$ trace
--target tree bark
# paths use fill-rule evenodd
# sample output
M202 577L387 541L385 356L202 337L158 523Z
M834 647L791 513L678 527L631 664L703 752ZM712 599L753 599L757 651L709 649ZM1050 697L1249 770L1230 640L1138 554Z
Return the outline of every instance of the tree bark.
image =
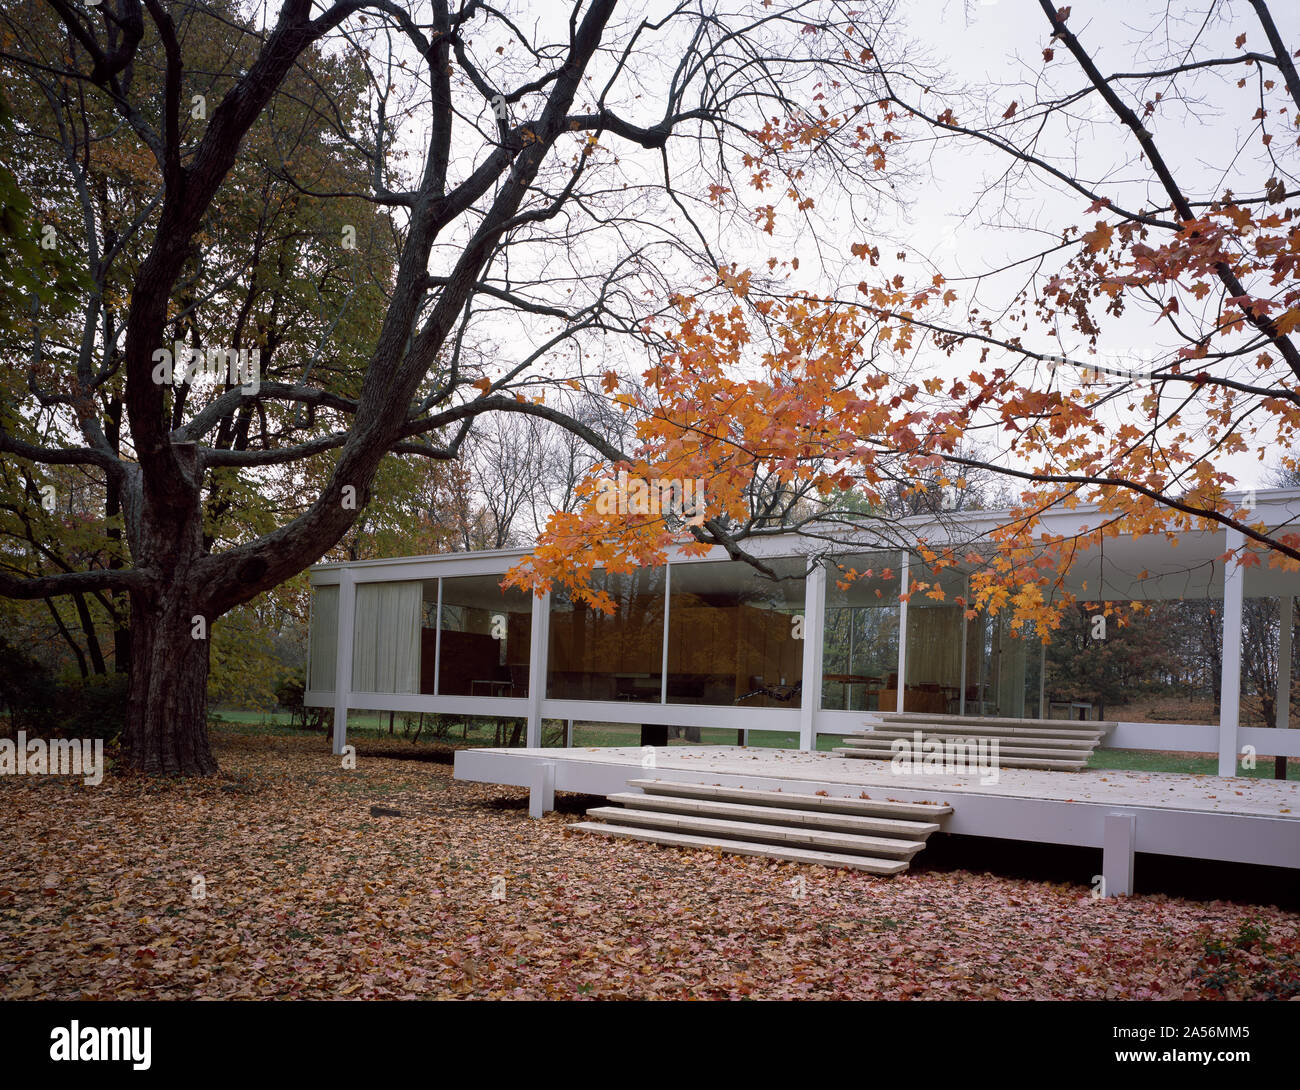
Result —
M124 752L126 767L145 774L207 776L219 771L207 737L207 684L210 666L211 622L220 612L212 610L205 597L208 587L199 563L203 557L202 511L193 444L177 444L170 450L178 471L158 481L166 503L151 503L147 495L132 546L139 566L157 573L148 585L131 593L131 660Z
M145 595L132 595L132 640L127 722L123 748L127 767L146 774L211 775L219 770L208 740L206 710L209 665L209 641L205 618L203 638L194 638L196 609L183 589L174 585L150 602L141 600Z

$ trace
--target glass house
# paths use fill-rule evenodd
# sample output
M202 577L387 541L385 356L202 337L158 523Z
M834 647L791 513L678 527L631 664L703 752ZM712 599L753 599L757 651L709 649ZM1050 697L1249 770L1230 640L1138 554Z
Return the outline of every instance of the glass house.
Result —
M500 583L528 550L459 553L319 565L313 568L306 704L335 709L335 752L345 745L348 709L526 718L526 745L539 747L543 720L778 731L797 736L799 749L816 749L817 737L861 730L864 714L876 710L1000 717L1099 717L1086 701L1060 706L1050 699L1049 640L1015 626L1008 613L966 615L969 571L959 566L932 572L914 550L873 539L864 529L862 545L828 556L811 554L811 542L793 535L762 538L746 546L776 572L775 580L717 548L704 557L674 556L663 566L596 576L618 607L608 616L558 591L537 597ZM1300 590L1300 572L1222 559L1242 542L1235 530L1206 530L1121 537L1083 555L1068 573L1068 586L1080 599L1095 602L1205 601L1217 628L1217 722L1121 722L1103 743L1111 747L1220 753L1220 775L1234 775L1239 747L1250 743L1259 753L1300 756L1300 734L1241 725L1242 602L1248 598L1274 598L1278 612L1278 694L1290 694L1291 603ZM890 529L895 540L958 543L968 555L1001 520L997 511L910 519ZM1255 492L1259 516L1272 527L1300 522L1300 489ZM1103 517L1091 507L1046 512L1043 531L1069 535ZM1289 727L1289 699L1277 699L1277 727ZM899 597L920 579L927 591Z

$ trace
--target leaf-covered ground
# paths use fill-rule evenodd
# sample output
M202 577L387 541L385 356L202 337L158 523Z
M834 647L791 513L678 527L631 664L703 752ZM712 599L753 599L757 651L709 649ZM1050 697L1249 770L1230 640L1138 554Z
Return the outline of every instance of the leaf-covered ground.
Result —
M576 812L529 821L523 791L453 781L450 766L377 757L378 743L362 748L357 771L343 771L317 738L223 734L217 740L223 776L207 783L170 783L109 776L97 789L55 777L0 777L0 998L265 997L1070 998L1289 997L1300 993L1300 916L1273 908L1150 897L1092 900L1087 886L1064 886L964 872L922 872L894 878L613 842L563 831ZM402 810L402 817L371 816L373 805Z

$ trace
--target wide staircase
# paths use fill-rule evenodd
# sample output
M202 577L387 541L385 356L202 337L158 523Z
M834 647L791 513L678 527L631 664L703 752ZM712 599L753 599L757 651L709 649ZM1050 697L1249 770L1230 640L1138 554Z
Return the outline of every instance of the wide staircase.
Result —
M861 870L880 875L894 875L907 870L911 860L953 808L945 804L892 802L861 798L843 798L645 779L628 780L629 791L608 795L608 805L588 810L589 821L567 826L572 831L679 847Z
M921 731L922 741L954 742L973 740L998 742L997 765L1002 768L1040 769L1058 771L1077 771L1083 769L1103 736L1118 725L1114 722L981 717L931 714L878 712L867 718L874 728L846 736L845 745L832 752L845 757L890 760L894 757L894 741L901 739L914 743L916 731Z

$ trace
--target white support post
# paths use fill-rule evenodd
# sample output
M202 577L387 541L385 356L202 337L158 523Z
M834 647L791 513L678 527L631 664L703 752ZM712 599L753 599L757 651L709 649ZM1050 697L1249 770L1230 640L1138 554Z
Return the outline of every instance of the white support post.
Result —
M669 674L669 649L671 597L671 586L673 565L669 563L664 565L665 575L664 607L663 620L663 630L661 652L661 705L667 705L667 690Z
M355 612L355 573L347 567L341 569L340 576L337 627L335 679L335 695L332 752L336 755L342 755L346 742L347 712L352 680Z
M572 748L573 744L574 730L574 720L572 719L567 720L566 733L566 748Z
M530 641L528 701L528 712L526 734L526 747L531 748L541 748L541 703L546 690L550 604L550 593L533 596Z
M441 577L437 581L437 589L435 623L434 677L433 691L435 695L440 694L440 670L441 654L443 581Z
M545 812L554 810L554 799L555 763L551 761L539 761L532 768L529 801L529 814L532 819L540 819Z
M1237 776L1241 676L1241 634L1244 582L1244 569L1236 558L1226 561L1224 569L1223 628L1221 667L1218 776ZM1234 552L1242 547L1243 537L1239 531L1229 528L1225 533L1225 552Z
M907 598L900 600L898 667L896 712L905 712L906 664L908 608ZM910 586L910 551L904 550L902 556L900 584L902 595L908 595Z
M965 587L962 610L959 701L958 713L964 716L966 712L967 665L969 635L969 622L966 613L970 606L970 578L967 572L965 579Z
M826 573L824 565L818 563L807 575L805 583L805 600L803 632L802 679L799 737L799 749L807 753L816 750L816 718L820 703L822 691L824 618L825 614ZM748 745L748 731L745 731L745 744Z
M1104 818L1102 875L1105 896L1131 895L1133 891L1135 848L1136 817L1133 813L1110 813Z
M1279 599L1279 616L1280 626L1279 637L1278 682L1276 702L1276 728L1285 730L1289 728L1289 710L1291 686L1292 630L1294 621L1293 612L1294 598L1289 593Z

